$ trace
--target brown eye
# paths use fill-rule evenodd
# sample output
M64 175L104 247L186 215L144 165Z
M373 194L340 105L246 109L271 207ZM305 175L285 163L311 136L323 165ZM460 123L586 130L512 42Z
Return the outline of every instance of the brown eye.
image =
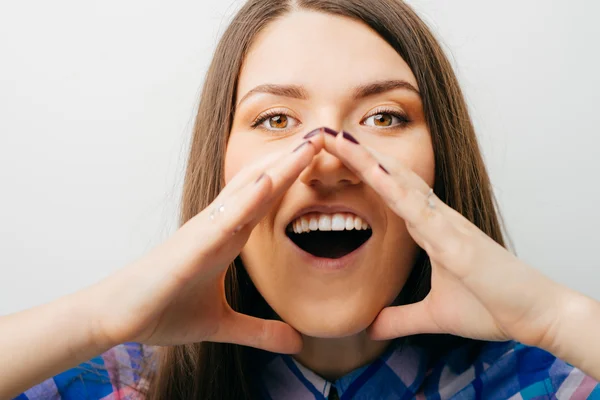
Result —
M376 114L378 115L374 115L374 120L375 126L390 126L392 123L393 119L391 115L389 114Z
M283 112L274 110L263 114L258 117L256 121L252 123L251 127L255 128L260 126L263 129L271 131L285 131L299 125L299 121L295 118L288 115Z
M403 127L410 122L408 118L398 112L394 111L388 111L384 112L382 111L377 114L373 114L365 119L362 123L367 126L387 128L399 127Z
M270 118L269 119L269 126L272 128L280 129L284 129L287 127L288 123L288 117L285 115L277 115Z

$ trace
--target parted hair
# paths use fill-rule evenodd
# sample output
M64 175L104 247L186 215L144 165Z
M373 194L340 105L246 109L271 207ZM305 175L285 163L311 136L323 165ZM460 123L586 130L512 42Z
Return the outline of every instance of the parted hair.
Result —
M179 220L181 226L210 204L224 186L224 157L235 110L235 98L240 69L245 56L255 37L269 23L295 10L308 10L351 18L369 26L394 48L412 70L421 93L424 116L430 133L435 157L435 193L440 199L463 215L498 243L505 246L500 214L464 97L453 69L440 44L427 26L409 5L400 0L250 0L241 7L220 39L205 78L191 140L184 181ZM256 363L260 350L233 344L204 342L195 344L161 347L155 353L155 368L146 372L146 386L138 388L141 395L150 400L227 399L251 399L259 397L256 385L258 367ZM228 270L225 282L226 297L233 310L268 319L273 313L253 284L238 256ZM407 304L422 300L430 290L431 266L427 254L421 249L412 271L397 300L397 304ZM450 335L417 335L407 338L430 348L434 354L441 354L470 340Z

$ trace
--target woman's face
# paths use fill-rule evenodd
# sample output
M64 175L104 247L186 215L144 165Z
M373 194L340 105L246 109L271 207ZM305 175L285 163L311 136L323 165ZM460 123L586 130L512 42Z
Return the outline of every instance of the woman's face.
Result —
M405 81L418 90L416 79L408 66L392 47L367 26L351 19L315 12L299 11L286 15L267 26L253 42L240 74L236 101L237 107L226 154L225 169L226 182L246 166L270 153L287 148L311 130L322 126L349 132L362 144L382 153L393 156L412 169L433 187L434 161L432 145L418 94L393 82ZM403 220L387 207L381 197L333 155L323 149L253 231L241 254L243 262L254 284L279 317L305 335L316 337L342 337L360 332L370 324L382 308L393 302L407 280L417 253L417 246L409 235ZM335 230L340 222L349 224L355 213L370 226L365 230L326 231L329 217ZM299 214L305 214L304 225L319 226L319 230L297 234L286 231ZM279 90L275 93L267 93L276 86L293 86L294 90ZM364 240L370 233L370 238L355 251L352 242ZM305 215L306 207L322 207ZM248 93L262 85L262 90Z

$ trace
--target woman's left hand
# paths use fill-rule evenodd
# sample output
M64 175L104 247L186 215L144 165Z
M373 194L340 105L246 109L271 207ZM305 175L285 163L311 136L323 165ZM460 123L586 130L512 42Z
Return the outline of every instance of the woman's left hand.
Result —
M437 198L420 176L401 164L397 159L378 153L359 144L355 144L340 135L326 138L325 150L338 157L367 184L380 194L389 207L405 221L409 232L418 245L428 253L432 267L431 290L424 300L414 304L385 307L367 330L371 338L379 340L421 333L447 333L470 338L497 341L513 339L522 343L547 349L552 346L553 334L557 331L561 304L565 304L570 291L521 261L460 214Z

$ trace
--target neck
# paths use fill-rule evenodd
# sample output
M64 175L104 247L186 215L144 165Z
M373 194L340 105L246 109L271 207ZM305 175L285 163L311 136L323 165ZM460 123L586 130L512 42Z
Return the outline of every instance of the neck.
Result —
M341 338L323 338L311 337L303 335L303 346L302 351L294 356L297 361L312 371L324 378L330 381L334 381L352 371L373 361L383 353L391 342L391 340L383 341L374 341L369 339L365 330L355 335Z

